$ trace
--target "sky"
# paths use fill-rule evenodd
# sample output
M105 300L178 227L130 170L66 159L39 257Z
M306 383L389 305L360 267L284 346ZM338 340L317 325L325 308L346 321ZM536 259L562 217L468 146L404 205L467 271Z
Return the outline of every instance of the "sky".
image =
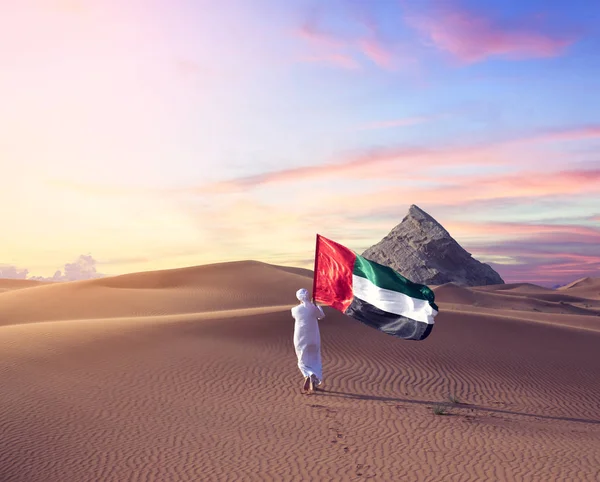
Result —
M592 0L476 0L117 0L3 0L0 4L0 277L72 279L249 259L284 265L312 267L316 232L335 240L359 253L382 238L403 219L412 203L429 213L475 258L491 264L507 282L531 282L550 287L600 273L600 4Z

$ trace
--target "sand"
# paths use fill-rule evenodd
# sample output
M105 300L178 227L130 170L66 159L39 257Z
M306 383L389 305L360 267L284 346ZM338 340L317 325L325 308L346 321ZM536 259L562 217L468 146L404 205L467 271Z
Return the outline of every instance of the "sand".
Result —
M528 285L464 289L450 284L434 288L441 310L431 337L422 342L409 342L390 337L326 308L327 317L321 324L325 378L324 391L311 396L300 393L301 378L292 347L293 321L289 313L297 288L311 288L311 272L254 262L239 262L68 283L21 285L1 280L0 307L0 482L272 480L359 480L456 481L507 480L530 481L600 481L600 295L600 280L594 279L555 291ZM448 411L447 415L434 414L435 405Z
M600 300L600 284L597 278L591 278L587 277L576 281L558 289L573 296L581 296L598 300Z
M21 279L4 279L0 278L0 293L8 291L36 286L40 286L44 284L43 282L33 280Z

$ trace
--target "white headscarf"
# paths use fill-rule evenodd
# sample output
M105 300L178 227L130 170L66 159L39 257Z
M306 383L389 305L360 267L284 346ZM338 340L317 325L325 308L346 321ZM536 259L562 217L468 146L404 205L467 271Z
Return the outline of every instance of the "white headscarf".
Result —
M310 296L308 290L304 288L300 288L296 293L296 296L298 300L302 302L304 304L308 303L310 300Z

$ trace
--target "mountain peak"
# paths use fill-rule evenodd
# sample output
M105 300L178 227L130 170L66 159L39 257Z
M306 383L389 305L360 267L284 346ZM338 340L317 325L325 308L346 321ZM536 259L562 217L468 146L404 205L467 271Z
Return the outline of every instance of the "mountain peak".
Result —
M416 217L421 216L426 216L430 217L428 214L416 205L412 204L409 209L408 214L410 216Z
M464 286L477 286L493 284L504 284L502 278L490 266L475 259L455 241L445 228L421 208L413 204L400 224L395 227L380 242L369 248L363 253L363 257L384 265L391 267L412 281L422 284L438 285L451 282Z

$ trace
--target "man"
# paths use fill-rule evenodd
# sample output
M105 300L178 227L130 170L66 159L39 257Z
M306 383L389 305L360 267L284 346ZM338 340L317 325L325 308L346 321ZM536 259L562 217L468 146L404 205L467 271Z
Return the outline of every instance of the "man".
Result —
M322 383L322 366L320 348L320 336L318 320L323 319L325 315L321 307L311 302L308 290L303 288L295 292L300 304L291 309L292 316L295 320L294 335L294 345L298 361L298 366L304 377L303 391L311 394L315 392L317 386Z

